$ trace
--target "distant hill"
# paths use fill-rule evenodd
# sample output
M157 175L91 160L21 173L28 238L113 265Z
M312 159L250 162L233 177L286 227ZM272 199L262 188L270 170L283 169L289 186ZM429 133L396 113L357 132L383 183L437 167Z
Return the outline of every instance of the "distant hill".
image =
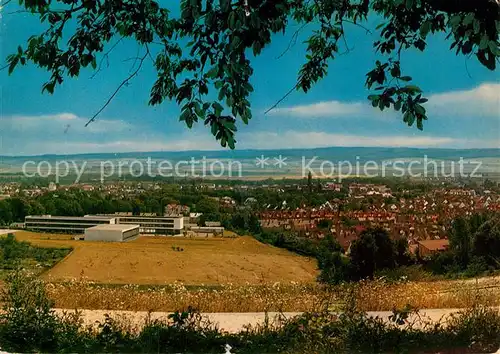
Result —
M394 148L372 147L327 147L325 148L303 149L279 149L265 150L249 149L245 150L187 151L163 151L141 152L111 153L102 153L59 155L15 156L0 156L0 161L6 163L14 163L29 160L60 160L64 159L77 160L103 160L126 159L145 159L149 157L153 159L188 160L192 157L196 159L204 157L208 159L253 159L258 156L275 156L282 155L292 159L302 157L311 158L317 155L319 159L339 160L354 160L357 156L360 161L372 160L376 161L401 158L421 158L425 156L432 159L449 160L457 160L461 157L465 159L478 158L500 158L500 149L450 149L428 148Z

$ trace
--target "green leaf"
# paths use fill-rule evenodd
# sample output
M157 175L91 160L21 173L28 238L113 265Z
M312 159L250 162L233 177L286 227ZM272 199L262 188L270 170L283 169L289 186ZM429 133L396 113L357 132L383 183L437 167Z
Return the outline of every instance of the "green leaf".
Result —
M248 124L248 122L252 117L252 116L251 112L249 108L246 108L241 116L242 119L245 124Z
M204 116L204 112L199 102L195 102L194 105L196 114L197 114L199 118L200 116L200 118Z
M9 76L13 72L17 64L18 64L19 58L18 56L15 56L12 60L9 65L8 72Z
M484 66L493 71L495 70L496 66L496 58L495 56L488 52L483 51L479 51L476 55L478 59Z
M423 131L423 121L422 119L418 119L417 122L417 128L422 131Z
M394 108L397 112L398 111L401 109L401 101L399 100L395 102L394 104Z
M212 78L213 79L217 77L218 73L218 68L219 67L215 66L213 67L208 71L206 75L208 78Z
M42 94L45 90L51 94L53 94L55 85L55 82L49 82L45 84L42 89Z
M452 16L450 20L450 24L454 27L458 25L462 20L462 16L460 15L455 15L453 16Z
M255 12L254 11L251 15L250 20L251 26L256 29L259 29L260 25L260 19L257 13Z
M473 22L473 25L474 33L478 34L480 31L480 21L475 18Z
M418 93L423 91L417 86L413 85L408 85L407 84L406 89L411 92L415 92Z
M226 90L225 87L222 87L219 92L218 97L218 98L221 102L224 98L226 94Z
M426 20L428 21L423 22L422 26L420 28L420 33L421 37L425 38L428 34L430 31L432 27L432 24L430 20Z
M399 66L395 65L397 66L394 66L391 70L391 76L396 78L400 76L401 74L401 72Z
M421 115L425 115L426 111L424 107L419 104L415 104L414 108L416 113Z
M217 117L219 117L223 110L223 107L217 102L215 102L212 104L212 108L213 107L215 112L214 112Z
M412 126L413 125L415 121L415 117L414 114L408 111L405 115L407 124L410 126Z
M483 50L486 49L489 45L489 36L486 34L484 34L481 39L479 46L479 49Z
M399 79L403 81L408 82L412 80L412 77L408 76L403 76L399 78Z
M223 120L222 122L223 126L232 131L236 131L237 129L234 123L234 122L226 120Z
M253 49L253 53L256 57L261 52L261 48L262 48L260 43L259 41L255 41L253 44L252 49Z
M235 141L233 135L229 135L231 136L228 136L228 146L231 148L229 149L234 149L235 147Z
M186 124L190 130L192 128L194 121L192 115L193 114L189 114L188 118L186 120Z
M231 29L235 29L236 19L236 13L237 12L233 11L229 14L228 19L228 27Z
M215 124L211 124L211 129L212 135L214 135L215 136L218 132L218 126Z
M496 41L490 41L488 44L488 46L492 54L496 56L500 56L500 50L498 44L497 45Z
M472 13L470 13L466 15L463 21L463 24L467 26L467 25L471 24L474 20L474 14Z
M231 0L220 0L220 6L222 11L224 12L228 12L230 8L231 2Z
M189 119L190 114L191 116L191 111L190 113L189 109L184 109L179 119L179 121L186 121L186 123Z

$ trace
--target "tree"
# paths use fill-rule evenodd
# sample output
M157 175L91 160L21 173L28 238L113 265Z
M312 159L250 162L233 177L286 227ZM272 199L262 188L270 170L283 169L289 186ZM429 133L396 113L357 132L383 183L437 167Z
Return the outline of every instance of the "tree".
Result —
M395 265L395 252L394 245L387 232L381 228L372 228L364 231L360 234L359 238L352 243L350 254L352 265L355 270L358 277L360 278L373 277L375 271L387 268L393 268Z
M314 84L326 76L332 59L349 51L346 35L350 26L359 26L371 32L364 24L368 17L381 19L373 46L382 57L366 75L366 87L373 92L368 97L372 105L382 110L391 108L401 111L404 123L422 130L427 116L421 89L412 83L412 78L404 74L401 52L415 48L424 52L430 34L445 34L451 43L450 49L467 56L475 55L478 61L490 70L495 70L499 55L500 5L496 0L213 0L181 0L181 16L174 17L171 11L153 0L112 0L94 1L72 0L18 0L21 6L49 25L47 30L31 37L26 44L7 57L7 67L10 73L18 66L31 62L51 73L50 77L41 90L50 93L68 77L78 77L82 68L90 66L100 72L102 62L117 43L125 39L133 39L143 48L134 70L117 88L87 124L91 123L106 107L116 94L134 78L147 60L151 60L158 75L150 94L150 105L160 104L165 100L175 100L181 107L180 119L190 128L198 121L204 121L220 144L234 149L237 118L247 124L252 117L248 96L254 89L249 81L253 73L250 57L259 55L265 47L271 44L275 33L290 31L292 26L299 26L293 37L309 23L312 27L312 33L307 42L306 60L290 93L297 89L307 93ZM179 40L188 44L181 47Z
M307 179L307 184L309 193L311 194L312 192L312 173L309 171Z
M329 231L332 228L333 222L332 220L326 219L322 219L317 222L317 226L320 230L321 229Z
M462 266L462 267L466 267L469 261L471 249L472 238L472 234L473 230L470 230L469 219L463 217L459 217L454 220L450 231L449 240L450 244L450 248L456 255L458 264Z
M198 220L197 225L202 227L206 226L206 218L205 214L203 214L199 216Z
M498 268L500 263L500 219L497 217L492 217L483 223L479 228L475 229L472 242L472 252L475 257L486 259L488 263Z
M7 201L3 200L0 200L0 225L9 225L13 220L13 216L10 205Z
M199 212L207 214L215 214L219 212L219 202L213 199L205 197L197 202L195 208L196 212Z

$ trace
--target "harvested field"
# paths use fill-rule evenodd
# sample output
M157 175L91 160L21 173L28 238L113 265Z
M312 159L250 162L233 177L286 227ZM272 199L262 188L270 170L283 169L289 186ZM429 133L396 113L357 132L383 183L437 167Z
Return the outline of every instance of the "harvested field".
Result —
M72 246L74 251L50 270L43 274L49 296L54 300L57 308L69 308L142 311L177 311L192 306L203 312L314 311L328 306L334 310L346 301L354 300L359 309L369 311L386 311L403 307L408 304L418 308L461 308L479 304L500 306L500 277L464 280L405 282L368 281L331 287L326 287L314 282L317 274L315 261L263 244L249 237L196 239L156 237L143 237L129 243L110 243L75 241L69 236L17 232L16 237L40 246L53 247Z
M355 303L358 309L366 311L390 311L394 308L403 308L408 304L419 309L440 308L464 308L476 305L500 306L500 281L491 278L486 286L467 281L412 282L390 283L382 281L365 281L355 284L348 284L331 287L326 287L319 284L300 284L282 283L271 285L226 285L214 287L188 287L178 284L163 286L116 285L110 286L75 281L75 282L47 284L47 290L51 298L55 300L56 307L65 308L98 309L141 311L171 311L182 310L192 306L203 312L254 312L275 311L279 312L312 311L321 310L326 306L334 310L347 301Z
M71 246L75 249L71 254L43 275L44 280L51 282L82 280L103 284L125 284L164 285L178 282L186 285L253 284L272 284L276 282L284 282L313 283L318 273L315 260L299 256L285 250L263 244L250 237L197 239L160 237L141 237L134 241L122 243L89 242L72 240L71 236L17 232L16 238L31 242L37 245L51 247Z

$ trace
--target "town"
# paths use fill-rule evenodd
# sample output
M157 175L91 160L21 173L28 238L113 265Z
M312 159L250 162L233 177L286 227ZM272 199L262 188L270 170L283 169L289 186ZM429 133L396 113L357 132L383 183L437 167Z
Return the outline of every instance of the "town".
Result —
M449 228L453 220L460 216L467 217L475 213L500 211L500 197L498 185L488 180L472 185L454 179L426 181L394 181L373 183L369 179L342 182L314 180L310 175L308 179L229 183L194 180L178 184L155 182L111 182L104 184L86 184L58 185L52 181L43 186L9 182L0 185L0 220L5 226L36 231L75 233L83 234L86 228L105 223L137 224L137 233L159 235L205 237L222 235L225 227L231 229L235 228L227 219L227 215L240 211L250 212L257 218L262 230L290 230L303 238L320 240L329 235L334 237L343 249L347 252L352 242L367 228L381 227L386 230L393 239L405 239L412 253L419 252L426 254L446 249ZM54 200L74 191L88 197L99 196L105 200L120 200L120 205L109 205L100 210L93 208L85 209L85 203L72 208L54 208ZM184 195L182 203L174 198L179 193Z

